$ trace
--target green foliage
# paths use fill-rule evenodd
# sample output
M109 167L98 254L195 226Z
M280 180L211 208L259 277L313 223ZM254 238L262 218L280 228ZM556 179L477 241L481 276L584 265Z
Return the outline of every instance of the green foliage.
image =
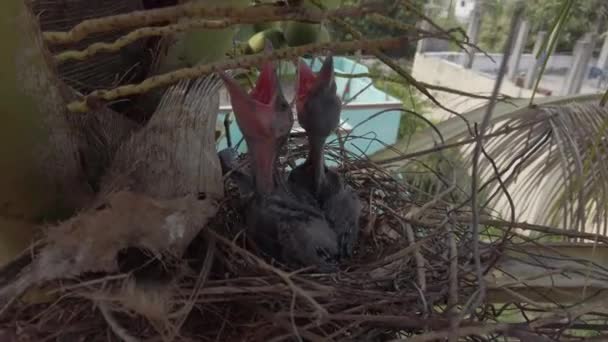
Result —
M269 40L272 44L273 48L277 49L282 48L287 46L292 47L315 43L330 41L332 37L325 24L315 24L288 20L268 23L261 23L249 25L241 25L234 36L234 39L241 42L240 52L248 54L257 53L263 50L265 40ZM315 8L320 7L324 9L336 9L340 4L340 0L330 0L320 2L316 0L305 0L300 5L306 8Z
M483 227L480 233L480 239L485 242L489 243L493 243L499 241L500 241L505 238L506 234L505 230L498 227L493 226L489 225L490 226L483 226ZM518 237L514 237L515 240Z
M514 7L513 5L514 1L496 0L487 0L482 3L482 19L478 45L485 51L492 52L501 51L508 36L510 27L510 22Z
M428 110L430 106L429 101L413 87L409 85L395 82L392 76L390 81L382 78L374 78L374 86L401 101L403 105L403 109L410 112L414 112L420 115L424 115ZM428 124L411 113L403 113L401 117L398 139L412 135L419 130L428 128ZM375 75L383 74L378 67L372 66L369 71Z
M423 115L430 105L413 87L380 79L375 81L374 82L374 86L379 89L398 99L403 103L403 107L405 110L414 112ZM403 113L401 117L398 139L412 135L419 130L427 128L428 124L419 118L409 113Z
M430 154L411 162L398 171L404 182L413 186L423 193L431 196L445 190L455 179L458 186L445 198L456 203L464 201L466 196L462 189L470 189L470 180L466 171L464 157L457 151L451 151L447 154L439 153ZM428 128L429 124L411 112L424 116L430 108L429 101L413 87L406 84L394 82L395 77L390 75L390 81L378 77L374 82L374 86L401 101L406 112L402 114L399 131L399 139L406 139L412 136L417 132ZM381 74L377 67L370 67L371 74Z
M438 194L448 191L442 198L448 202L458 204L463 203L469 199L468 193L470 192L471 180L467 170L467 164L463 156L459 150L451 150L446 153L441 152L431 153L411 160L399 170L399 172L404 182L419 190L416 197L420 201L424 203L432 199ZM485 195L480 195L481 201L484 202ZM451 188L453 184L455 187Z
M573 1L569 19L564 23L564 27L558 41L556 51L571 51L576 41L580 38L587 32L597 29L601 29L601 20L604 19L608 10L608 3L604 0L587 0L583 1ZM528 0L526 3L526 15L531 24L531 32L535 33L541 30L549 30L553 18L557 17L564 6L565 0Z
M608 3L604 0L586 0L584 1L574 1L570 13L568 20L564 22L564 26L557 42L556 51L572 51L577 40L581 38L585 33L597 29L602 31L602 22L608 12ZM479 40L479 46L487 52L497 52L501 50L508 36L509 24L516 2L511 0L487 0L482 3L482 21ZM532 47L537 31L550 31L555 18L559 16L567 0L526 0L525 5L525 15L530 23L530 36L528 49Z
M548 62L548 58L555 50L564 29L571 16L572 10L574 4L574 0L566 0L562 6L559 13L556 17L550 31L549 38L545 40L542 44L541 50L536 58L540 58L541 55L547 56L541 66L540 71L535 83L530 101L532 105L542 77Z
M383 25L379 25L369 20L365 16L356 18L347 18L346 21L362 32L365 37L369 39L391 37L402 35L404 31L394 28L390 28ZM415 25L419 19L416 13L408 9L397 1L391 0L383 0L387 10L384 12L387 17L397 20L405 24ZM415 54L416 44L409 44L395 49L385 51L387 54L398 57L411 57ZM422 13L426 0L411 0L408 2L412 4ZM346 40L350 38L348 34L340 32L333 33L342 40ZM343 4L351 4L356 3L359 1L343 1Z
M460 28L464 34L467 30L467 26L462 23L456 19L453 15L444 16L439 13L432 13L429 15L433 22L440 27L446 30L450 30ZM450 41L448 51L461 51L461 47L454 41ZM453 35L460 40L464 38L464 35L456 34Z
M547 234L536 232L531 232L530 235L530 239L531 239L539 243L550 243L563 242L565 239L565 237L561 235L555 235Z

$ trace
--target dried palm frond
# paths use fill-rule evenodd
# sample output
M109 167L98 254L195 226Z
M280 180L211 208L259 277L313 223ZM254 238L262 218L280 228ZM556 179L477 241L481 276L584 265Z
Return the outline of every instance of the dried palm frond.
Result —
M602 234L607 232L608 213L605 206L606 177L604 152L606 145L607 109L597 105L598 96L581 96L570 98L545 98L539 105L528 107L525 99L519 100L521 106L506 103L502 103L492 122L493 128L491 132L486 133L484 148L485 157L480 164L481 191L486 198L484 205L490 207L508 217L512 215L519 220L526 220L539 224ZM379 162L404 171L411 169L412 157L434 156L442 160L454 158L446 154L454 150L465 157L464 163L458 168L466 170L469 166L471 147L474 140L469 134L468 125L458 117L441 123L433 130L426 130L410 138L409 155L397 151L403 147L399 141L394 149L387 149L374 157ZM480 121L483 107L463 115L471 123ZM440 132L444 142L438 146L433 142L438 139L436 132ZM435 187L447 186L438 183Z
M503 136L492 138L486 145L487 152L494 160L504 182L507 186L521 215L529 220L537 223L581 231L597 233L605 235L608 231L608 209L606 205L608 177L605 153L608 143L606 136L608 125L608 110L593 103L579 103L574 102L560 105L544 105L532 110L526 111L522 115L497 124L497 130L506 125L511 127L528 126ZM493 175L487 162L483 164L486 179L490 179ZM497 192L499 186L495 181L487 186L491 193ZM504 196L493 195L494 202L502 200L504 209Z
M215 133L219 104L219 90L221 83L217 76L212 75L193 81L185 80L167 90L154 114L144 128L135 134L122 145L112 167L107 175L103 191L122 188L127 184L132 190L163 198L168 198L204 192L220 196L223 194L220 165L215 150ZM121 184L124 179L127 183Z
M457 319L454 315L477 289L469 224L471 219L467 210L454 210L447 214L445 204L435 199L413 203L411 194L416 191L367 160L357 159L337 146L330 146L329 154L339 162L349 184L355 188L364 204L362 230L355 256L333 274L320 274L301 270L290 272L248 250L243 239L244 220L235 203L239 202L239 192L229 191L216 216L192 243L186 259L173 259L182 275L166 286L143 289L133 285L133 277L140 283L136 273L68 276L75 273L64 273L56 291L63 297L44 309L13 306L15 323L6 316L0 316L0 327L10 328L15 324L36 325L39 338L47 337L51 330L64 339L74 332L69 326L83 327L78 332L89 340L107 340L105 331L107 324L117 337L142 339L163 337L168 340L186 341L195 340L286 341L295 339L340 341L347 340L380 341L420 335L424 338L455 333L462 334L462 339L475 341L475 336L526 336L537 342L555 336L568 327L568 322L537 321L538 329L525 322L497 325L491 322L500 318L502 304L486 304L469 318L462 320L458 332L450 332L449 326ZM600 265L588 265L588 261L538 253L527 244L509 243L510 236L487 229L481 235L492 236L491 242L481 243L481 258L484 269L494 266L487 278L490 299L507 298L510 290L523 291L529 286L551 287L551 265L559 265L560 279L570 279L570 286L587 282L592 290L605 288L606 270ZM116 245L127 246L132 242L147 243L165 238L164 227L155 223L176 209L177 201L159 201L124 192L111 195L105 206L92 214L101 223L116 208L127 217L131 217L130 226L107 225L91 226L104 232L79 235L55 235L63 245L62 251L71 251L77 261L86 260L94 267L113 264L109 254L94 254L101 260L93 261L91 251L85 252L84 246L99 253L98 245L113 250ZM483 215L482 222L506 229L510 223ZM585 311L579 317L580 322L593 321L593 312ZM538 315L539 308L520 308L524 315ZM286 165L299 157L298 151L282 162ZM543 312L552 312L558 304L548 303ZM91 310L91 303L96 304L100 310ZM593 292L583 298L594 300ZM87 311L87 315L66 314ZM88 236L99 238L94 244ZM512 278L523 275L532 279ZM546 265L557 258L561 261ZM70 263L72 270L79 264Z
M367 48L431 99L425 84L416 82L404 68L380 51L381 47L403 42L409 36L369 41L330 10L318 18L341 24L356 40L316 44L185 69L149 79L140 84L104 90L116 69L128 75L129 64L116 53L108 70L97 61L90 65L103 73L91 76L89 67L58 68L66 75L75 72L91 86L70 80L72 87L95 88L83 101L81 108L95 107L101 98L109 101L171 85L143 127L121 122L120 115L103 109L57 127L80 130L80 149L88 176L100 183L97 200L75 217L50 227L41 241L27 254L0 271L0 300L14 303L0 309L0 336L11 336L12 329L32 340L114 340L244 340L257 341L308 340L387 340L413 337L417 340L489 340L501 337L546 341L564 336L578 324L587 327L608 299L599 297L596 304L577 304L597 298L586 291L606 291L607 271L595 261L532 252L529 237L512 232L512 227L578 238L594 238L605 245L605 237L497 219L488 205L481 218L466 207L466 187L456 181L462 172L452 159L439 155L441 169L424 166L438 186L426 181L411 185L364 157L355 157L342 147L356 136L349 134L327 150L364 204L358 250L335 274L319 274L303 270L288 270L247 250L246 222L238 208L245 201L231 190L221 203L215 200L225 194L214 144L220 82L213 74L219 69L251 66L266 58L283 59L321 50L350 51ZM545 105L495 117L495 128L486 141L480 179L491 182L481 187L499 207L502 196L491 195L504 187L518 194L517 200L525 207L535 197L544 201L547 216L567 223L588 221L580 208L600 206L603 193L604 110L590 105ZM567 281L554 290L584 289L567 299L577 303L571 309L541 293L542 304L516 291L553 289L554 274ZM58 298L54 304L27 305L16 302L24 290L35 285L51 286ZM60 26L61 18L100 14L85 12L83 3L52 0L36 4L67 4L67 16L55 7L42 22ZM502 309L496 292L515 304L523 318L517 323L500 323ZM293 165L305 147L291 141L282 166ZM98 1L110 13L120 13L136 3ZM536 183L548 177L563 190L542 192ZM465 124L465 129L451 132L451 140L460 140L472 131ZM549 312L551 316L528 323L528 316ZM169 282L158 281L165 268L172 270ZM604 209L593 209L594 218L605 216ZM477 298L488 298L482 305L471 305ZM65 118L64 110L57 110L57 118ZM64 104L63 100L51 103L57 108ZM498 173L502 182L491 181ZM525 170L530 177L521 183ZM128 253L136 249L135 260Z
M3 297L20 294L31 286L65 277L79 276L87 272L118 271L117 257L120 251L131 247L144 248L157 257L164 255L180 257L190 242L217 210L215 200L222 196L223 190L219 162L215 154L214 134L219 104L219 79L214 76L195 81L185 81L169 89L164 96L160 106L146 125L122 143L102 183L99 196L94 205L72 219L49 228L43 243L32 262L14 279L3 286L0 292Z

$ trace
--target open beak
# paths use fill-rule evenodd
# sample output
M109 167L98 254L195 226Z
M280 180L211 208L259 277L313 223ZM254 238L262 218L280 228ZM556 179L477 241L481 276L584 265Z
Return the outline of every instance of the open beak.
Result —
M304 112L304 104L309 100L311 95L315 94L320 89L329 87L334 80L333 57L330 55L326 57L320 70L316 75L307 64L300 60L298 67L298 78L296 96L296 107L299 115Z
M310 147L307 162L313 167L313 175L314 193L319 194L323 183L325 171L323 150L326 139L332 129L336 126L339 119L339 106L337 111L333 111L325 106L332 103L326 100L335 97L335 85L333 63L333 56L328 56L325 60L319 72L315 75L309 67L301 60L298 67L298 76L296 96L296 103L298 119L301 126L306 130Z
M268 138L272 135L271 128L274 117L274 100L277 95L279 86L273 63L265 61L255 86L249 94L231 77L221 72L219 74L223 81L229 93L233 111L239 126L244 135L253 139L259 139Z
M277 151L275 129L279 114L276 109L277 99L282 98L276 73L272 62L268 61L263 66L255 86L249 94L231 77L221 72L219 73L229 93L233 111L238 125L246 140L250 151L253 155L254 168L257 190L266 192L271 191L273 187L272 171Z

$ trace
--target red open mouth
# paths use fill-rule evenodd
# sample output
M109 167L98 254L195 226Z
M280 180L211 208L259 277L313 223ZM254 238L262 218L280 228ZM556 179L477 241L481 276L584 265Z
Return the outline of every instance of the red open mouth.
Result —
M271 101L277 89L278 85L276 74L273 71L273 64L270 62L265 62L263 66L258 79L255 86L251 91L249 95L254 100L263 104L268 105Z
M313 88L316 82L317 77L307 64L303 61L300 61L298 68L298 80L296 96L296 105L298 112L302 112L304 104L308 95Z
M327 56L321 69L317 75L311 69L304 61L300 61L298 67L298 80L296 96L296 106L299 113L303 111L305 102L306 102L308 97L316 87L330 83L333 79L333 60L332 56Z

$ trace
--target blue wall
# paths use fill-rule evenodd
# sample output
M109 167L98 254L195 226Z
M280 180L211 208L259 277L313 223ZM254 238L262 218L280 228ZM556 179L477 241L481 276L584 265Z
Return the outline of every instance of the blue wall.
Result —
M399 101L374 87L368 85L373 81L369 78L350 78L350 92L342 98L350 103L343 107L341 120L355 129L350 134L361 138L351 139L345 145L346 149L358 155L364 152L369 155L383 148L385 144L392 144L396 142L400 122L401 112L397 110L390 110L364 123L361 123L382 110L389 108L399 109L401 105ZM342 57L334 57L334 71L345 74L357 74L370 72L367 67L352 60ZM234 119L230 127L233 145L243 138ZM342 77L336 77L338 94L342 95L349 79ZM321 60L316 60L312 66L313 72L321 68ZM218 144L218 149L226 148L226 141L224 137ZM335 135L328 138L328 143L337 143ZM246 151L246 144L242 143L239 149L242 153ZM359 91L363 91L352 101L347 101ZM218 119L223 122L225 113L220 113ZM369 139L377 139L385 143L375 142ZM306 60L309 65L311 61Z

